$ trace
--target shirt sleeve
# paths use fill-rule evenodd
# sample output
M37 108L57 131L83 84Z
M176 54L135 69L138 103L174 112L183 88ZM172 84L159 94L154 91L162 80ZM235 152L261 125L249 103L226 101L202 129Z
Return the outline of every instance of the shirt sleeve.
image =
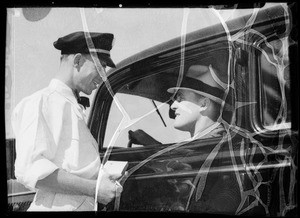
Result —
M53 162L56 152L59 139L62 133L63 118L65 111L66 103L60 102L53 102L53 98L40 96L23 102L17 107L13 114L12 122L14 131L16 135L16 151L15 174L19 182L20 182L28 188L34 191L37 181L46 177L55 171L59 167Z

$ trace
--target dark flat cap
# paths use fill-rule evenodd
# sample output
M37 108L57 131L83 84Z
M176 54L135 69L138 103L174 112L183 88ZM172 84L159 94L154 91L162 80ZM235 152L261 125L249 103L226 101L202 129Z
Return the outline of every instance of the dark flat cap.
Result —
M88 34L82 31L81 31L79 32L75 32L60 38L56 41L53 44L56 49L61 50L61 54L71 54L80 53L89 54L89 46L87 45L86 34ZM95 50L93 51L97 52L99 59L106 61L107 65L110 67L114 68L116 67L111 58L110 57L110 50L111 50L113 45L112 45L114 37L114 35L110 33L101 33L89 32L89 34L91 38L94 45Z

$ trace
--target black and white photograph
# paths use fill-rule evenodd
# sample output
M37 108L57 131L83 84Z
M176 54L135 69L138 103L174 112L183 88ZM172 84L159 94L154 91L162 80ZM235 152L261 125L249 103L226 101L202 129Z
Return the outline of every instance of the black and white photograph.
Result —
M177 6L132 6L120 3L113 6L101 6L101 2L87 6L27 6L6 7L5 90L5 155L7 187L7 215L36 212L89 212L97 214L132 212L183 215L219 215L277 217L298 217L298 149L299 143L298 108L299 66L297 8L297 2L278 2Z

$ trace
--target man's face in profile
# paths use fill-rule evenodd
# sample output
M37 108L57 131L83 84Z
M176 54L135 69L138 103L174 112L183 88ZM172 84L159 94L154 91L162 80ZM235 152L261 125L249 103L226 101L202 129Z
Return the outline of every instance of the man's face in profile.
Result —
M171 109L174 110L175 115L174 128L184 131L190 131L194 129L197 122L201 116L200 104L199 103L201 99L201 97L192 91L186 90L181 90L181 89L177 92L174 103L171 105Z
M98 86L99 84L102 80L98 72L94 62L91 56L89 55L81 55L80 63L80 67L81 66L79 71L76 75L76 80L77 90L80 91L84 92L85 94L90 95L94 89L95 90ZM103 68L107 67L106 66L106 64L104 61L100 60L100 62Z

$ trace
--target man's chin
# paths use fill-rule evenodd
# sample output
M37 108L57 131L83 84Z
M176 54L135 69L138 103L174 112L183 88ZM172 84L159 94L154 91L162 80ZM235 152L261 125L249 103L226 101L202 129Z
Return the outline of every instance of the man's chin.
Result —
M176 124L178 125L174 124L174 128L178 130L184 131L183 128L183 126Z
M82 91L83 93L87 95L91 95L91 94L93 90L88 90L86 91Z
M189 125L185 124L179 124L177 123L176 125L176 121L173 126L175 129L182 131L189 131Z

